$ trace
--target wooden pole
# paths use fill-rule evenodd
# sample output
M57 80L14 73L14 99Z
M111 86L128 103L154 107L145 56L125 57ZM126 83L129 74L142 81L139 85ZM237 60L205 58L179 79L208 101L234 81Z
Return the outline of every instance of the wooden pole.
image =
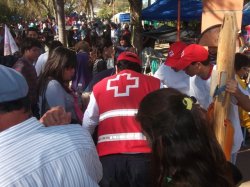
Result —
M152 5L151 4L151 0L148 0L148 6Z
M66 38L65 25L65 21L64 6L64 1L62 0L56 0L56 4L58 16L58 26L59 40L65 47L66 45Z
M181 7L181 2L180 1L182 0L178 0L178 10L177 25L177 41L180 41L180 21Z
M217 57L217 71L218 75L217 86L221 86L225 85L227 79L233 79L234 73L234 61L236 49L237 29L236 16L234 12L225 13L225 15L223 23L221 29L219 37ZM225 92L226 93L220 95L216 97L214 105L214 118L215 132L217 139L221 146L228 160L230 157L232 145L228 141L232 142L233 136L229 137L230 126L225 126L224 123L225 119L228 119L228 114L230 103L230 94Z

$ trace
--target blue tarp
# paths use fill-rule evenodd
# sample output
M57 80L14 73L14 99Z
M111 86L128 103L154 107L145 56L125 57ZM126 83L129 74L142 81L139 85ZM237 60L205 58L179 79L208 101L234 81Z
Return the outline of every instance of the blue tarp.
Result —
M178 12L178 1L176 0L158 0L150 6L142 10L142 19L147 20L170 21L168 20L177 20ZM199 0L181 0L181 20L185 21L201 19L202 9L202 2Z
M242 24L245 25L249 25L250 23L250 2L246 4L245 4L243 9L243 13Z
M142 10L142 19L151 21L155 20L160 21L166 21L177 20L178 10L178 1L176 0L158 0L150 6ZM201 20L202 12L202 1L200 0L181 0L181 20L184 21L197 20ZM242 24L246 25L250 24L250 3L249 3L244 6Z

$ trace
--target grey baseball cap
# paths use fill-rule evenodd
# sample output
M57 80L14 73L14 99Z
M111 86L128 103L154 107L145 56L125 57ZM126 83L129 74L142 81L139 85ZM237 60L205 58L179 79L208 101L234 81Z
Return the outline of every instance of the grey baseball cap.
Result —
M11 101L13 101L24 97L27 96L28 92L28 87L27 83L25 79L20 73L15 70L11 68L5 67L7 66L0 65L0 103Z

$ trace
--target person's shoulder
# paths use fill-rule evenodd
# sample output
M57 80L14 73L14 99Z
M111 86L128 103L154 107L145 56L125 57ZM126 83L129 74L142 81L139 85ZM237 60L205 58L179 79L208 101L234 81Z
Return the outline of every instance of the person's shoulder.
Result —
M18 59L19 58L13 55L8 55L6 56L0 56L0 64L8 67L13 67L13 66L16 62Z
M57 80L53 79L49 81L47 86L47 90L58 90L56 91L61 92L65 91L61 84L57 81Z
M53 79L48 82L48 87L52 87L56 86L56 87L60 86L61 88L61 85L57 80Z
M95 86L100 87L98 86L106 85L109 79L112 79L116 77L118 75L116 74L108 76L107 76L103 78L97 83L96 82Z
M153 77L155 76L145 74L141 74L141 76L148 80L160 81L159 78Z
M89 132L83 127L78 124L69 124L67 125L60 125L56 126L46 127L40 129L39 133L42 133L50 143L54 142L55 140L59 142L56 142L61 145L64 144L66 145L67 144L70 146L75 146L79 148L91 148L91 150L94 146L94 144L91 136Z
M26 62L23 58L20 58L14 63L12 68L13 68L18 71L21 72L22 70L25 66Z
M20 64L24 64L25 62L24 58L20 57L22 58L18 58L14 64L13 67L16 65Z
M115 73L115 69L113 68L109 69L107 69L97 73L93 78L89 85L90 86L90 90L92 91L94 86L98 83L105 78L110 76Z
M141 80L142 81L147 83L148 84L152 84L159 83L160 85L160 79L152 76L153 75L149 75L145 74L130 70L126 70L126 72L131 73L132 77L135 76L135 77L139 77Z
M172 69L170 67L165 65L166 64L161 64L157 70L154 75L157 74L155 75L164 73L165 75L165 72L170 72L168 71Z
M38 60L41 59L48 58L48 52L44 52L46 53L42 53L38 58Z

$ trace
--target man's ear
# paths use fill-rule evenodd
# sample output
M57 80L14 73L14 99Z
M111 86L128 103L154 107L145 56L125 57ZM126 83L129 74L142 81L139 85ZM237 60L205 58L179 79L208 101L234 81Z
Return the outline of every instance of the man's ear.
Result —
M196 67L200 68L202 66L201 62L197 62L195 63Z

